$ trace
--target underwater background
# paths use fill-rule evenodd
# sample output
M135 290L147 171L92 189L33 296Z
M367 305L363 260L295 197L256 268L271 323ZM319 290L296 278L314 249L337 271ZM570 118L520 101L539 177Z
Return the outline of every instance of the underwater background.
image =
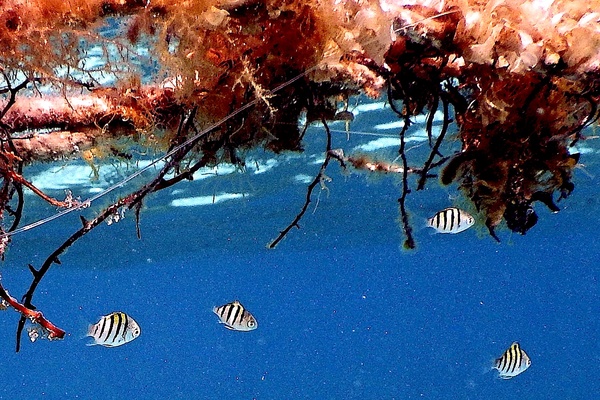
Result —
M443 187L430 178L424 191L415 191L415 176L408 179L413 190L406 200L418 248L413 251L404 250L397 201L402 191L401 175L342 170L336 162L329 163L323 188L317 186L304 218L273 251L265 248L296 216L303 204L308 186L323 162L326 137L322 126L316 125L307 130L304 152L275 155L261 150L246 153L244 172L225 165L196 172L195 179L148 197L141 214L141 239L137 239L133 212L117 222L97 228L78 241L45 276L32 301L46 317L69 333L63 341L39 340L31 344L25 334L20 353L15 353L15 333L19 315L10 309L0 314L2 373L1 399L129 398L164 399L594 399L600 392L600 372L598 263L600 248L595 244L600 216L598 146L592 129L583 133L591 138L577 144L583 166L574 172L575 192L558 204L562 211L553 215L541 202L534 205L540 222L523 237L498 228L501 243L495 243L480 220L471 229L456 235L433 234L424 221L443 208L455 205L475 214L454 186ZM32 280L26 264L38 265L80 225L79 214L92 218L98 210L152 178L151 171L85 209L15 236L2 267L2 283L19 299ZM398 153L400 123L384 102L358 98L349 103L355 118L346 133L345 121L332 123L333 148L392 162ZM90 166L80 160L33 166L25 172L42 191L60 198L66 188L84 200L144 165L101 163L96 181ZM120 348L88 347L87 326L112 311L125 311L139 323L143 334ZM211 307L239 299L258 321L258 330L243 333L224 329ZM530 368L512 380L500 380L490 366L516 340L533 360ZM407 135L409 165L421 165L429 150L422 120L416 120ZM56 213L29 192L23 225ZM445 156L460 148L459 141L446 140Z

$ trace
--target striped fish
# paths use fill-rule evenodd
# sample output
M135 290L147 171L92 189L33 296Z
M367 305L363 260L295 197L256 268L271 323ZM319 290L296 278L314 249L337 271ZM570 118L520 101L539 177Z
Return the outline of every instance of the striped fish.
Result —
M513 342L509 348L505 351L501 357L495 360L493 368L497 369L499 372L499 378L506 379L510 379L524 372L531 365L531 361L528 355L521 348L518 342Z
M135 320L123 312L114 312L100 318L98 323L89 326L87 335L93 338L95 342L88 344L89 346L96 345L101 345L107 347L117 347L132 341L140 335L141 329Z
M471 215L466 212L452 206L451 208L447 208L438 212L432 217L427 220L427 226L435 229L439 233L448 233L455 234L463 231L474 225L475 220Z
M213 312L219 317L220 321L227 329L239 331L250 331L257 328L257 322L253 315L248 311L244 307L237 299L236 301L217 307L213 307Z

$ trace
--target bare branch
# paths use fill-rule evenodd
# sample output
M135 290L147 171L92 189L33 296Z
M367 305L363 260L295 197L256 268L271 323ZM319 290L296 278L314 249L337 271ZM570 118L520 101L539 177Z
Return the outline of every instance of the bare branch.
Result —
M18 312L22 315L21 320L29 319L33 324L38 324L48 332L47 338L51 340L60 339L64 338L65 331L55 325L44 317L43 313L18 302L14 297L10 296L0 283L0 298L1 298Z
M325 176L325 171L332 157L338 159L340 158L332 156L331 139L331 133L326 121L323 117L322 122L325 128L327 139L325 158L320 168L318 173L313 180L308 186L305 201L300 211L289 225L283 230L280 233L276 238L267 245L267 248L274 249L283 238L295 227L300 229L299 222L307 210L310 203L313 190L317 185L322 183Z
M405 153L405 134L410 125L410 121L408 113L404 114L399 110L397 109L392 96L392 86L390 82L388 85L388 100L393 111L398 115L403 118L404 124L400 133L400 141L399 156L401 157L403 169L402 178L403 187L401 196L398 200L401 215L401 219L403 226L403 230L406 238L403 246L407 249L414 249L416 246L412 233L412 229L406 208L405 203L407 196L410 192L408 184L408 165Z
M425 163L421 172L421 176L418 183L417 190L423 190L427 177L429 171L432 166L433 160L437 154L441 156L439 152L439 148L444 139L446 133L450 122L449 115L449 104L447 99L442 94L441 98L443 106L443 124L439 135L434 146L431 151L429 157Z

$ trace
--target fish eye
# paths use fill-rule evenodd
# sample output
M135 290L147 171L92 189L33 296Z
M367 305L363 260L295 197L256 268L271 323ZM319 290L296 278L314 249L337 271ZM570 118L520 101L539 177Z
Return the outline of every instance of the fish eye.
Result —
M254 327L255 326L255 322L254 320L250 320L248 323L249 328L250 327Z

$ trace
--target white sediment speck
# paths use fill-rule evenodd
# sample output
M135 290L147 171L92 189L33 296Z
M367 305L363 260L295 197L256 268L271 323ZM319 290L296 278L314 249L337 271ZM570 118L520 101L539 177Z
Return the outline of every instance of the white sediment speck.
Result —
M355 115L360 112L367 112L372 111L383 110L387 107L385 102L375 102L377 103L362 104L357 106L351 110Z
M250 195L247 193L222 193L217 195L212 196L205 196L191 197L176 199L171 201L171 206L176 207L187 207L207 205L215 204L220 202L248 197Z
M93 172L89 165L64 165L66 166L52 167L33 176L31 180L32 184L41 190L57 190L70 188L95 186L94 187L102 186L102 184L98 182L92 182Z
M393 129L396 130L401 129L404 125L404 121L400 120L379 124L374 126L374 129L379 130L389 130ZM422 124L426 123L427 115L420 115L409 118L413 124ZM443 112L437 111L434 115L434 121L443 121Z
M585 154L589 154L596 153L599 151L598 150L584 144L577 144L575 147L570 150L571 155L572 154L576 153Z
M380 138L358 146L354 149L362 151L373 151L384 148L391 147L395 147L399 146L400 142L399 138L383 137L385 138Z
M272 158L265 161L261 160L253 160L251 159L246 161L246 166L247 170L251 171L255 174L261 174L266 172L276 167L280 163L275 159Z
M303 184L309 184L315 178L308 175L303 174L299 174L294 177L294 179L295 181Z

